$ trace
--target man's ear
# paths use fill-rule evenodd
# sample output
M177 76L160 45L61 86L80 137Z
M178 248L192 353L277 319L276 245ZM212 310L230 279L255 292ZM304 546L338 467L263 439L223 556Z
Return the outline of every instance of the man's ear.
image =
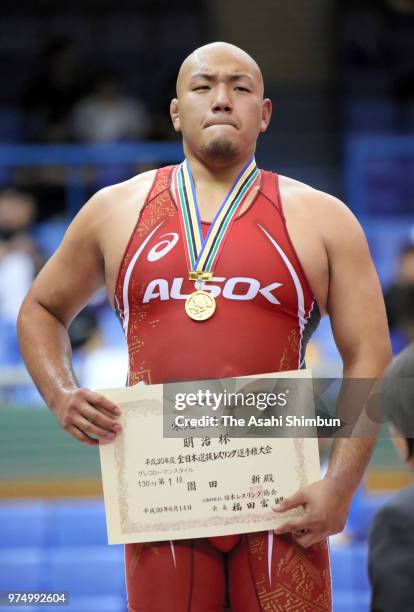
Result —
M262 112L262 116L260 128L260 132L262 132L262 133L266 131L270 121L272 113L272 103L270 99L267 98L263 100Z
M178 102L177 98L173 98L170 104L170 114L174 128L176 132L181 132L179 113L178 106Z
M389 425L389 429L392 441L400 456L403 461L406 462L413 467L412 463L412 459L408 458L409 452L408 444L406 439L397 428L394 424L390 422Z

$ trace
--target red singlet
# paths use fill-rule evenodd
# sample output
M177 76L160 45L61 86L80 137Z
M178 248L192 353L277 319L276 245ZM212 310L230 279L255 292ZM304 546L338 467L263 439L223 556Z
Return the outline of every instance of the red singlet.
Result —
M194 282L189 280L177 209L171 193L171 173L174 167L159 169L125 253L116 286L115 304L127 338L129 354L129 369L128 384L132 385L142 380L150 384L179 380L221 378L302 368L307 340L320 319L318 307L288 234L284 218L275 174L261 171L261 188L248 209L236 219L221 252L212 281L207 282L205 290L213 292L217 305L215 315L204 322L195 322L188 317L184 309L185 298L194 291ZM210 224L202 223L205 233Z
M171 189L174 165L158 170L124 254L115 288L115 306L126 336L129 355L128 386L142 381L153 384L179 380L221 378L303 368L307 341L321 319L318 307L288 233L282 208L277 175L261 170L260 187L252 203L235 221L225 242L211 280L204 287L216 297L216 311L210 319L200 322L190 319L184 309L185 298L194 291L194 282L188 279L188 271L177 208ZM330 610L329 563L326 542L305 550L288 537L274 537L272 532L259 533L146 545L129 545L125 546L129 608L130 612L198 612L223 610L223 555L218 551L229 552L228 573L230 599L233 611L254 612L262 610L284 610L289 601L296 611ZM162 590L149 588L149 574L159 570L168 585L164 603ZM275 601L279 607L264 607L265 603ZM178 561L182 557L181 573L177 573ZM204 236L210 224L203 222ZM204 576L207 570L211 575L210 581Z

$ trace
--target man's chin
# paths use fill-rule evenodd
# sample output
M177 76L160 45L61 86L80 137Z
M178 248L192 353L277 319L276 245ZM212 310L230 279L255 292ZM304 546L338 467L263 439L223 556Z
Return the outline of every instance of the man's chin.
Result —
M232 161L238 158L240 151L238 145L230 139L222 136L213 139L202 146L202 152L206 159L213 161Z

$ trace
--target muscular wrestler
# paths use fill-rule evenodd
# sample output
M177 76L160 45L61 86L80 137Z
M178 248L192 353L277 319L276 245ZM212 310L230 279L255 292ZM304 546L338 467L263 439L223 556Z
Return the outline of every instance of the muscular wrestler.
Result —
M263 171L247 171L249 184L215 265L213 278L205 284L216 298L217 310L207 321L193 321L184 310L184 300L195 288L190 280L179 208L182 202L184 164L147 172L123 183L106 188L94 195L72 222L60 247L36 279L21 309L18 326L23 355L32 376L44 398L66 432L85 444L111 443L122 427L114 423L120 410L115 405L88 389L79 389L71 367L71 350L66 328L99 288L106 286L109 298L123 326L129 350L128 383L161 383L166 380L219 378L302 368L306 344L321 315L329 314L334 337L342 358L345 377L379 377L389 360L390 352L384 308L380 288L361 227L346 206L333 197L294 180ZM374 439L336 439L329 468L323 480L302 489L279 506L280 512L303 504L306 513L277 532L125 546L129 612L215 612L224 608L226 583L232 612L259 612L263 610L331 610L330 581L326 537L343 529L351 498L371 454ZM183 63L177 79L177 98L170 103L173 128L182 134L188 177L198 203L203 237L238 176L253 164L257 137L268 128L272 102L264 97L261 71L254 60L243 51L229 44L215 43L196 50Z

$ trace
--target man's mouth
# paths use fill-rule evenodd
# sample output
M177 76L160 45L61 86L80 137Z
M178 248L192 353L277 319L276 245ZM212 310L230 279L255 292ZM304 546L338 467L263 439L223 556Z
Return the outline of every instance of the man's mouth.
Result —
M238 129L236 124L234 122L224 121L210 121L205 124L205 128L213 126L230 126L236 128L234 129Z

